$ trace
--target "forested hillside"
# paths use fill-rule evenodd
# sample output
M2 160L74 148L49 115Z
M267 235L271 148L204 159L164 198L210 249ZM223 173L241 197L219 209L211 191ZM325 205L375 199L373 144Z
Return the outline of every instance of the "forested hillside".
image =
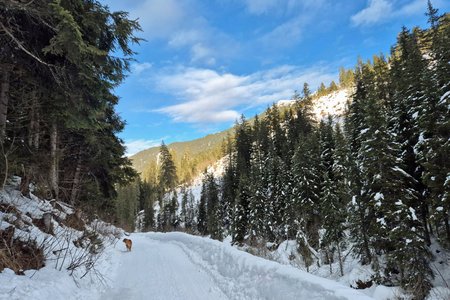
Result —
M173 157L174 162L177 168L177 174L181 184L191 183L193 179L197 177L209 166L224 156L227 141L233 138L235 133L235 127L191 141L179 142L175 142L167 145ZM332 111L336 116L342 117L354 78L353 70L348 70L341 68L339 74L339 85L332 81L327 88L322 82L317 91L310 96L313 103L313 113L318 120ZM141 151L130 157L134 168L138 171L142 180L148 181L155 177L158 171L158 159L159 147L154 147ZM276 103L281 113L284 113L289 110L289 106L294 104L299 97L296 91L291 100L283 100ZM266 111L256 117L265 118ZM248 120L252 124L256 118L252 118Z
M331 115L317 123L312 114L312 96L306 83L300 96L294 94L295 104L282 112L276 104L251 123L243 117L235 127L235 137L226 143L227 167L222 179L206 174L198 204L194 205L189 189L184 189L180 208L178 202L174 183L178 181L170 153L160 162L159 172L152 182L141 182L139 186L153 186L155 196L143 199L143 203L158 203L156 217L147 213L146 229L169 230L187 230L221 240L230 235L234 244L262 248L276 246L287 240L296 240L296 250L307 270L313 263L330 265L337 260L343 276L344 250L356 257L361 265L368 265L374 273L366 283L369 287L372 283L402 287L416 299L424 299L434 285L436 275L442 277L432 263L439 251L431 252L438 246L448 250L450 246L449 212L450 208L450 110L450 15L439 15L429 2L428 14L430 29L402 29L389 56L375 55L371 61L358 60L354 71L353 94L343 123L338 123ZM169 152L164 145L160 153Z
M140 41L134 34L141 29L136 20L129 19L127 12L110 12L108 7L95 0L83 1L48 1L44 0L28 1L5 0L0 2L0 142L1 148L0 171L0 188L4 187L9 176L16 175L22 177L21 192L25 195L29 194L30 182L37 189L35 193L44 197L55 198L76 205L86 206L105 216L114 211L115 184L128 182L136 175L129 160L124 157L124 145L117 135L124 127L124 123L115 111L115 107L119 100L112 90L123 81L133 55L131 45Z
M389 54L378 54L366 62L359 58L353 70L340 69L339 83L323 84L313 93L307 83L286 102L270 106L267 110L251 119L242 116L231 129L196 140L152 148L127 158L122 140L117 136L126 125L115 110L119 100L114 90L124 79L135 54L133 46L141 41L137 36L142 27L125 12L113 12L97 0L1 0L0 5L0 177L2 226L1 233L2 252L16 241L17 253L23 252L22 241L13 234L18 227L40 253L40 261L53 256L71 256L82 248L87 254L91 246L74 243L74 234L96 241L96 235L83 223L81 210L121 226L126 230L159 231L183 231L230 243L255 254L275 259L277 251L287 255L283 262L311 271L325 267L338 277L348 276L349 268L362 268L367 272L363 277L355 276L355 288L369 288L373 285L395 287L412 299L426 299L436 288L444 295L450 295L450 115L450 14L440 15L428 0L428 28L402 28ZM46 233L71 244L63 249L45 248L45 240L38 246L28 233L40 225ZM331 99L336 95L349 99L342 117L316 103L317 99ZM79 230L73 230L68 238L54 234L52 227L62 228L67 217L83 224ZM202 256L202 240L175 234L173 240L196 246L198 251L182 257ZM219 160L224 166L223 174L216 176L206 168ZM32 204L38 208L41 202L46 209L33 216L26 206ZM202 187L195 191L190 184L202 172ZM209 256L211 261L205 269L216 266L214 253L224 253L219 246L210 246L220 249ZM155 240L170 241L170 235L151 234ZM178 254L182 251L170 243L166 248ZM151 247L151 243L142 236L141 243ZM233 273L233 280L239 284L240 276ZM71 214L54 208L57 204ZM8 250L9 261L16 253ZM350 18L359 21L358 13ZM16 266L17 274L24 271Z
M218 133L212 134L206 136L192 141L182 142L176 142L168 145L173 156L174 161L176 165L179 178L183 182L189 182L207 167L222 157L223 153L222 145L227 136L232 134L234 130L230 129ZM134 168L141 174L141 179L148 180L153 177L157 171L157 164L159 147L154 147L142 151L130 157Z

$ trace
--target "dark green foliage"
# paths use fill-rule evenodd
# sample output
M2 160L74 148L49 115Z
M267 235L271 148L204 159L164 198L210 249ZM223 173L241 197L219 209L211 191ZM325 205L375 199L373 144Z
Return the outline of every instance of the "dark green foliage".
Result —
M163 195L169 191L170 191L176 187L178 181L177 177L176 168L172 158L172 156L167 146L163 142L160 147L159 158L159 174L158 178L160 191Z
M234 212L232 228L232 239L233 243L242 244L248 232L249 212L249 204L251 196L249 187L250 187L249 179L245 177L240 177L239 184L238 193L234 209Z
M197 228L198 232L202 235L206 235L208 234L207 221L206 200L207 202L207 190L205 185L203 185L202 188L200 200L198 206L197 224Z
M10 150L8 171L2 167L2 182L5 176L16 174L23 178L22 192L27 194L29 182L37 183L43 192L64 201L85 206L105 217L113 218L115 210L113 200L116 196L116 185L132 182L136 174L129 161L124 155L125 150L122 141L115 135L125 127L123 122L114 110L118 100L112 89L121 83L128 69L133 53L130 44L140 42L133 33L141 28L135 20L130 20L126 12L110 12L107 7L94 0L80 1L33 1L25 5L19 1L6 0L0 3L1 48L0 59L1 81L0 128L0 138L3 154Z
M195 207L195 202L194 196L191 190L183 189L182 190L182 200L180 217L180 221L182 222L184 227L186 231L190 232L194 232L195 228L196 228L195 223L196 210Z
M218 186L212 173L207 173L205 177L206 191L207 189L206 195L207 217L207 225L208 231L213 239L222 240L222 232L220 216L219 197L219 193Z

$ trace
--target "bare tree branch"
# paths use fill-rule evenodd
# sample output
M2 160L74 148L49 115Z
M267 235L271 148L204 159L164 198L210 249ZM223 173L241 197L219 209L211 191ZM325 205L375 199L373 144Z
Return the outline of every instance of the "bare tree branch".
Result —
M25 48L19 40L6 28L2 22L0 22L0 25L3 31L16 43L18 47L30 56L40 63L46 66L50 67L54 66L45 62L35 55Z

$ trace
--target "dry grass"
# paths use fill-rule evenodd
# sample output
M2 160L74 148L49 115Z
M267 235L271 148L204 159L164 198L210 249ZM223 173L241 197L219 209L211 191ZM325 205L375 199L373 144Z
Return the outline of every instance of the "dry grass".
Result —
M39 269L44 267L45 256L42 249L38 247L36 242L33 239L25 242L13 237L14 237L15 228L11 226L4 230L0 230L0 272L7 268L12 269L17 275L23 275L25 270L34 269Z

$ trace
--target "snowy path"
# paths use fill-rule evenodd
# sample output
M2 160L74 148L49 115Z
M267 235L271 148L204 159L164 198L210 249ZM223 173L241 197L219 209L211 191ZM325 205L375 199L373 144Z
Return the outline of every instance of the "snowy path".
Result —
M189 262L188 258L182 249L170 243L165 243L151 239L143 235L132 235L133 243L132 252L126 252L123 250L119 253L121 262L118 269L118 273L112 284L113 289L103 296L102 299L131 299L187 299L228 299L201 268Z
M196 237L180 233L149 233L145 234L132 234L133 246L132 252L126 253L124 245L117 245L114 260L118 260L117 269L111 283L111 289L102 295L101 299L181 299L185 300L194 299L240 299L343 299L371 299L365 295L332 281L314 276L289 266L285 266L253 256L222 243L204 238Z

